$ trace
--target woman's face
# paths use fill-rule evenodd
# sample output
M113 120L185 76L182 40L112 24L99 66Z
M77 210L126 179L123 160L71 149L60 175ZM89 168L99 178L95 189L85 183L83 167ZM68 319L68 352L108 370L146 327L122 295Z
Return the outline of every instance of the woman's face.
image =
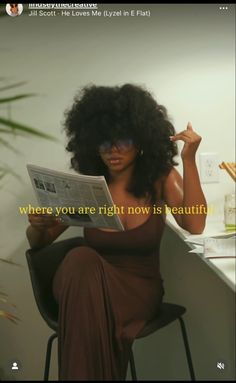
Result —
M132 139L120 139L113 142L107 141L103 142L99 147L99 153L104 163L108 168L110 172L114 173L115 172L120 172L126 169L134 164L139 150L133 143Z
M18 14L18 4L12 4L11 3L10 8L11 13L16 14Z

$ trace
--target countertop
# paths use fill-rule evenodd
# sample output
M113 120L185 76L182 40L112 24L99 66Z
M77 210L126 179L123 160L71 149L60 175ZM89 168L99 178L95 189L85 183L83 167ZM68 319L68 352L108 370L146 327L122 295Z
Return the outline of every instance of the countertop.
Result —
M229 233L225 231L222 217L214 217L214 221L212 218L207 220L205 229L203 233L198 235L192 234L179 227L174 218L171 214L167 214L167 224L180 238L186 242L190 249L194 249L194 244L185 240L197 241L207 237L222 235ZM236 258L225 258L209 259L205 258L203 254L197 253L198 256L212 269L229 287L235 291L236 287L235 274ZM193 253L189 253L189 257L193 255Z

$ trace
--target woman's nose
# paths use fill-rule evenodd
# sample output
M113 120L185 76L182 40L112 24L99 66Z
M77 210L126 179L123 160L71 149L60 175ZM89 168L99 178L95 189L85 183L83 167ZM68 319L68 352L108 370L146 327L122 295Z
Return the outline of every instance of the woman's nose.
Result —
M114 151L116 152L119 151L119 150L115 143L114 142L111 146L111 152L115 152Z

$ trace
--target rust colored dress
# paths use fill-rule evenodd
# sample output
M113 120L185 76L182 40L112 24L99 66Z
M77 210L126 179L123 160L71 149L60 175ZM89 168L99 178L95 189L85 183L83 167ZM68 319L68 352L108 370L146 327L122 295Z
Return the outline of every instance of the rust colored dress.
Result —
M135 337L147 322L157 314L164 292L161 275L159 269L159 247L165 223L161 215L152 214L143 224L131 230L110 232L97 229L84 229L86 246L77 247L69 251L56 272L53 283L53 293L59 305L59 325L58 338L59 380L125 380L132 343Z

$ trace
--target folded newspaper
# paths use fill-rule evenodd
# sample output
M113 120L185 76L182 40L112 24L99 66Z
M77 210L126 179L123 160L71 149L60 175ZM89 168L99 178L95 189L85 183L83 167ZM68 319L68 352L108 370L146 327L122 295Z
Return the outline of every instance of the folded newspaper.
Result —
M67 224L73 226L95 227L116 229L119 230L125 230L117 213L109 190L104 176L75 175L38 166L27 163L27 169L40 207L51 208L53 214L60 218Z

